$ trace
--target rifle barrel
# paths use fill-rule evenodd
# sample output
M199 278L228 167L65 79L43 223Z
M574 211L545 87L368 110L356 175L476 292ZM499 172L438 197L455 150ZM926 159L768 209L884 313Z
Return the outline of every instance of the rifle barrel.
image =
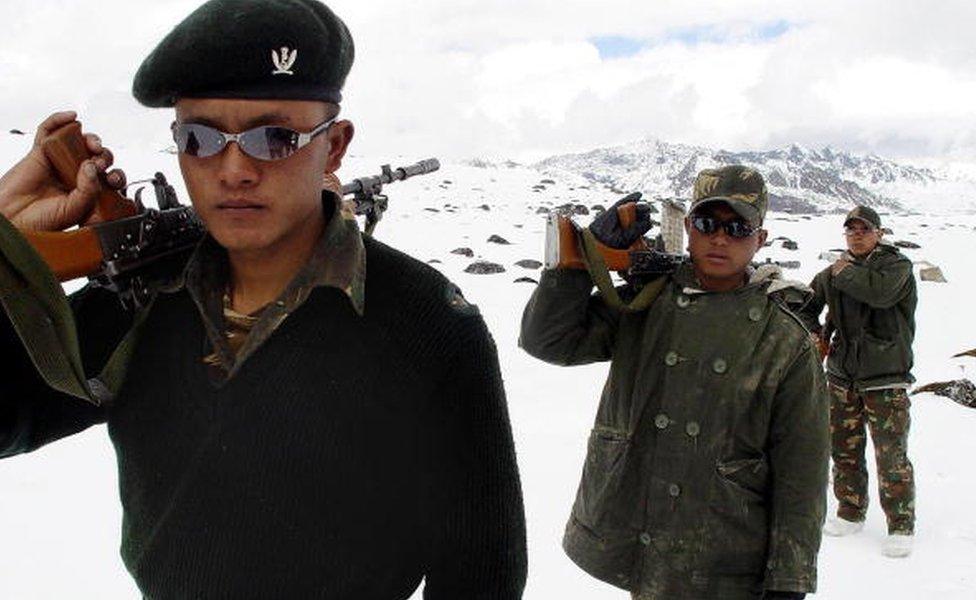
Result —
M437 171L440 167L439 161L435 158L429 158L413 164L390 169L384 168L380 175L358 178L342 186L342 195L346 196L368 192L377 193L382 186L397 181L403 180L414 176L421 175Z

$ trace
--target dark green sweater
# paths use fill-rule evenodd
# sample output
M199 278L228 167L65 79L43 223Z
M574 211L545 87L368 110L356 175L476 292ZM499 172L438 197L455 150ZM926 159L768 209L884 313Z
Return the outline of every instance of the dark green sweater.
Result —
M27 451L105 420L117 452L124 512L122 557L144 594L152 599L223 598L317 598L361 600L407 598L425 576L425 599L520 598L526 572L524 519L511 433L494 344L476 310L451 304L454 287L433 269L377 242L367 240L366 315L358 317L341 291L322 286L275 331L234 378L218 386L212 383L201 360L207 341L196 307L184 291L160 296L146 321L122 389L111 407L101 410L46 388L22 351L0 399L0 456ZM87 371L96 373L128 325L113 295L90 288L73 298ZM8 322L3 324L4 348L17 350L19 343Z

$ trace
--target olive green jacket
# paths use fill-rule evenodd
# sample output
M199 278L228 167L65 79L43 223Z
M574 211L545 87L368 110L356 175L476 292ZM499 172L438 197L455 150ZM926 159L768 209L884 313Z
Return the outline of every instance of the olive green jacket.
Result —
M519 344L532 355L553 364L572 365L611 360L610 372L601 397L578 492L562 545L577 565L599 579L649 598L741 599L758 597L765 590L812 592L816 587L816 565L824 515L828 448L828 406L823 373L805 328L779 304L771 290L784 285L764 278L729 293L708 293L697 289L690 265L682 266L647 311L623 314L607 307L584 272L546 271L525 310Z
M882 243L867 257L859 259L847 253L844 257L853 262L835 276L829 267L820 272L811 283L814 295L798 313L811 331L821 331L819 317L824 305L828 305L828 316L833 332L827 364L827 378L833 385L859 390L907 385L915 381L911 373L913 362L912 346L915 329L914 313L917 303L917 291L911 261L893 245Z

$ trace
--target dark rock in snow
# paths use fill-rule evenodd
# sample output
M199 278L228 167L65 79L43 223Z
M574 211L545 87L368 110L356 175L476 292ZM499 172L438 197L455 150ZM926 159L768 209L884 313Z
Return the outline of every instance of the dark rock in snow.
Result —
M589 215L589 210L584 204L564 203L554 208L563 214L582 215Z
M537 283L539 282L532 278L528 277L520 277L516 279L515 278L514 283L528 283L539 284Z
M473 257L474 253L472 249L467 247L460 247L451 251L452 254L461 255L468 257Z
M918 249L922 247L918 244L910 241L904 240L898 240L893 243L896 247L908 249Z
M949 398L960 405L971 408L976 408L976 385L971 381L967 379L958 380L943 382L935 382L921 386L912 391L912 396L924 392L930 392L936 395Z
M536 214L547 214L549 213L549 209L545 207L540 207L535 210Z
M939 267L935 266L920 269L919 276L922 281L926 281L943 283L947 281Z
M798 250L798 245L795 241L787 239L783 242L782 247L789 250Z
M511 243L500 236L493 234L487 240L487 242L505 245L509 245Z
M540 261L532 259L524 259L514 263L518 266L528 269L537 269L543 265Z
M465 272L475 274L492 274L505 272L505 268L500 264L484 261L476 261L465 268Z
M439 209L427 207L423 209L428 212L439 213L440 211Z
M429 265L430 264L442 264L442 261L438 259L431 259L427 261Z
M27 135L22 131L18 129L12 129L8 132L13 135Z

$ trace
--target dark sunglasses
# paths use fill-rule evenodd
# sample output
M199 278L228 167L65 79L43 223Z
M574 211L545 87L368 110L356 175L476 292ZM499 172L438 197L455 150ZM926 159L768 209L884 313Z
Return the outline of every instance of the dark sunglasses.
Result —
M844 231L845 235L849 237L864 236L875 232L877 229L872 227L868 228L858 227L845 226Z
M691 225L698 231L707 235L713 234L722 228L728 236L738 239L748 238L753 235L758 231L758 227L754 227L750 225L742 219L734 219L725 221L721 221L714 217L705 215L696 215L691 217Z
M192 156L201 158L213 156L222 152L229 142L236 142L242 152L256 159L268 161L287 158L312 141L315 137L324 132L335 122L336 118L332 118L316 126L310 132L298 132L289 128L278 126L261 126L236 134L224 132L209 126L196 123L173 123L172 128L173 137L179 152Z

